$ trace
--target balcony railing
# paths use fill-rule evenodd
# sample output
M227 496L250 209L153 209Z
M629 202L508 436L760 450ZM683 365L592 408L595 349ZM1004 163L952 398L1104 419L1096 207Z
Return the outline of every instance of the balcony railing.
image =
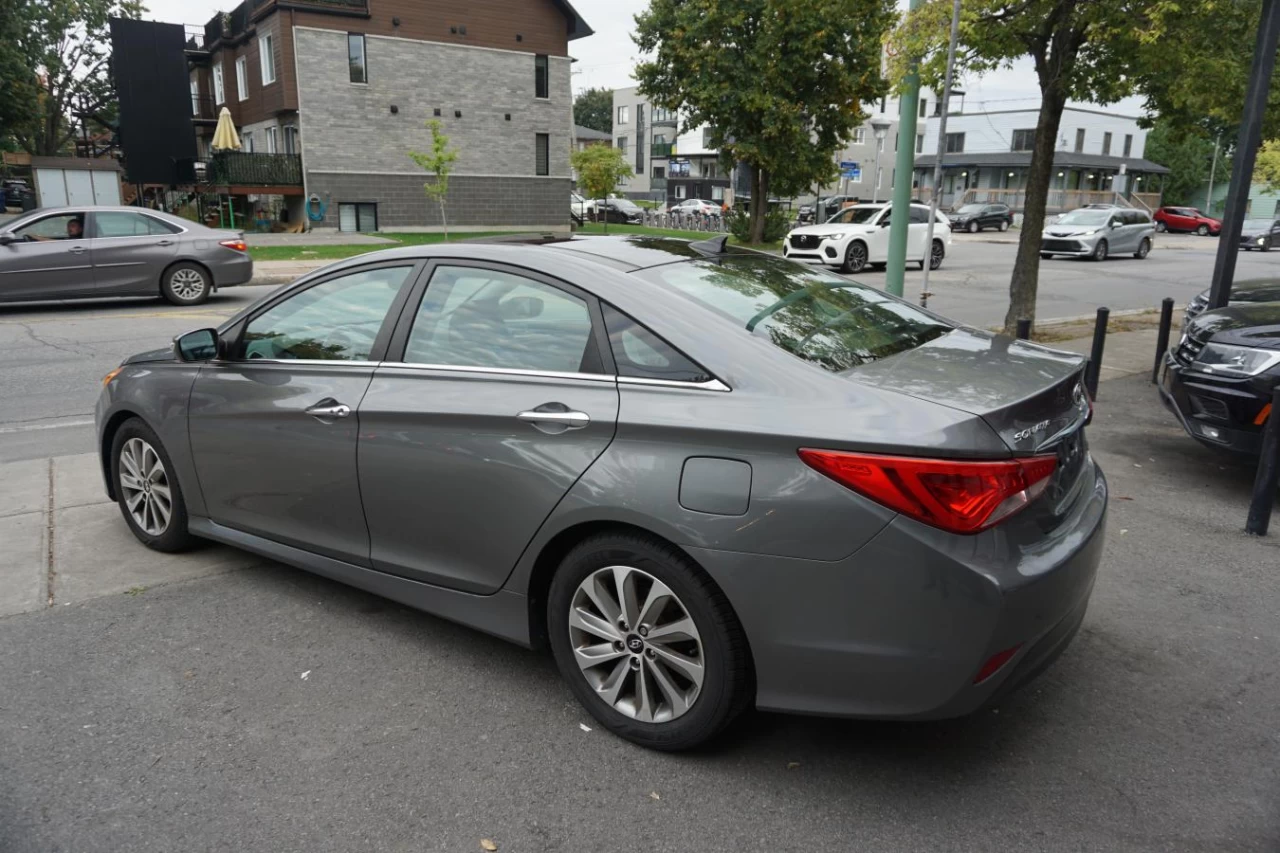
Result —
M675 153L675 143L653 143L651 147L651 157L658 158L665 158L669 157Z
M208 182L219 185L282 186L302 185L301 156L294 154L283 154L228 152L214 153L207 165L206 174Z
M220 108L215 105L212 95L191 95L192 115L194 121L216 121L220 112Z

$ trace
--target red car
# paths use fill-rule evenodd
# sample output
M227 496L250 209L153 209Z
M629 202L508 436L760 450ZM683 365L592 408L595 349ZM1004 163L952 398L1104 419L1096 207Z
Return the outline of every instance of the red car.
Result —
M1195 208L1185 207L1160 207L1154 215L1155 227L1157 232L1173 231L1194 232L1202 236L1213 235L1219 235L1221 228L1221 221L1207 216Z

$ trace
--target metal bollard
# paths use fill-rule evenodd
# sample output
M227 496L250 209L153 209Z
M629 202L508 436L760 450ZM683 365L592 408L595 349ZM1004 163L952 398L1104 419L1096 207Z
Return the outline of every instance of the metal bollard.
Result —
M1157 345L1151 380L1153 384L1159 382L1159 374L1168 350L1174 303L1174 299L1166 297L1161 303L1161 313Z
M1109 316L1109 308L1104 306L1097 309L1095 327L1089 364L1086 369L1086 387L1089 392L1091 399L1096 400L1098 395L1098 388Z
M1280 481L1280 413L1280 386L1273 390L1270 413L1263 429L1262 444L1246 526L1246 533L1261 536L1267 535L1278 485Z
M1031 331L1031 319L1023 318L1017 321L1016 334L1017 339L1022 340L1029 340Z

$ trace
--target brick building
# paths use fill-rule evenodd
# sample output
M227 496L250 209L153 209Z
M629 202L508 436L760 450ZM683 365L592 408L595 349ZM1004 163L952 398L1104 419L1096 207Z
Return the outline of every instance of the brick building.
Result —
M255 180L260 193L296 199L289 206L294 216L306 216L313 227L366 231L439 227L439 210L422 192L427 176L408 156L409 150L429 151L428 121L438 119L459 156L449 183L449 226L566 226L571 182L569 156L574 137L568 42L592 33L567 0L245 0L231 12L214 18L187 46L193 109L201 157L210 157L209 144L220 108L229 107L245 148L277 181Z

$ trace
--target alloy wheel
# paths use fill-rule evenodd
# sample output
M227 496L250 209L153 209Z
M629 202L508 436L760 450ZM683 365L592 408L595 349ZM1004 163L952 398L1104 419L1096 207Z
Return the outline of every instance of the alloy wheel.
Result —
M1164 233L1167 229L1167 227L1163 221L1157 221L1155 227L1157 232Z
M183 300L189 300L196 299L203 295L205 288L204 278L199 271L188 267L183 267L174 271L170 277L170 289L175 296Z
M855 273L860 272L865 268L867 261L867 251L864 245L856 241L850 243L846 251L845 267L847 271Z
M938 270L942 264L944 256L944 250L942 242L935 240L933 244L930 259L930 270Z
M1095 249L1093 257L1097 261L1104 261L1108 255L1108 246L1106 240L1100 240Z
M569 608L568 629L574 659L587 682L603 702L621 714L646 723L664 723L685 715L697 700L705 674L703 641L687 608L669 587L646 571L626 566L609 566L592 572L578 585Z
M1210 230L1207 225L1201 224L1197 229L1197 234L1200 236L1207 236Z
M1008 221L1002 220L999 226L999 229L1002 233L1007 231L1009 227Z
M134 437L125 442L121 449L119 461L119 481L127 510L137 526L150 536L161 536L168 528L173 509L173 499L167 472L157 451L145 440Z

